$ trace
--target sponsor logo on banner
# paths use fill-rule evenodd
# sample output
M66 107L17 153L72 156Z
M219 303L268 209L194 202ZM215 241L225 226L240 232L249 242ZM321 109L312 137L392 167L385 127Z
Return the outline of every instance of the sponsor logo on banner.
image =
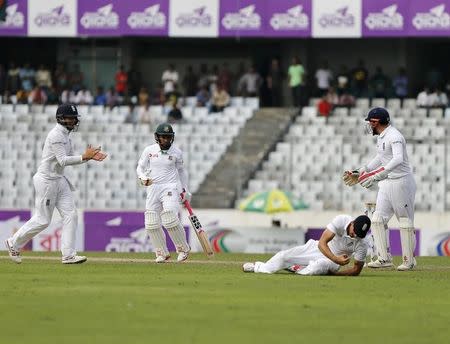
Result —
M53 251L61 251L61 240L62 236L63 226L62 220L58 214L54 216L54 221L46 229L35 236L32 240L33 251L44 251L48 252ZM79 223L76 232L76 241L74 244L77 251L84 251L84 228L83 223ZM81 212L82 211L78 211L79 217Z
M440 5L433 7L427 12L422 12L416 13L412 20L413 26L418 30L428 30L445 29L445 30L450 28L450 16L448 12L446 12L446 8L445 4L440 4Z
M48 27L69 27L71 23L71 17L66 11L65 13L64 5L61 5L52 9L50 12L42 12L37 15L34 19L34 23L39 27L47 26Z
M335 27L353 27L355 23L355 18L352 14L348 12L348 7L346 6L339 9L332 13L326 13L321 16L319 20L319 24L324 28Z
M307 14L302 12L303 10L303 6L299 5L293 7L289 9L284 13L274 13L270 20L270 26L275 30L288 30L307 29L309 26L309 19Z
M62 37L75 36L77 24L76 19L76 12L77 4L76 0L28 0L28 36L55 37Z
M261 16L255 12L255 5L250 5L241 9L236 13L226 13L222 19L222 24L226 29L230 30L239 29L237 30L248 29L252 30L261 28Z
M402 15L397 11L398 6L395 4L387 7L381 10L381 12L372 12L368 14L364 21L365 24L369 29L374 30L399 29L403 29L404 23L404 19Z
M218 37L218 24L219 2L218 0L171 0L169 3L169 35L177 37Z
M25 17L24 13L20 10L19 5L19 3L13 3L6 7L6 15L5 22L0 22L0 30L3 29L19 29L24 28L25 24Z
M153 247L149 239L147 232L144 227L135 231L130 232L128 237L111 237L105 248L105 252L149 252L153 251Z
M450 233L448 232L446 233L441 233L437 235L434 236L431 241L432 241L433 245L430 246L428 254L433 255L446 256L450 256Z
M197 27L207 27L211 26L212 22L212 18L210 14L206 10L207 6L203 6L193 10L192 12L184 13L179 14L176 18L176 23L180 28Z
M156 4L148 7L141 12L131 12L127 19L127 23L130 28L137 29L161 29L165 28L166 24L166 15L160 11L160 4Z
M80 24L86 29L117 29L119 26L119 17L118 13L114 11L112 2L97 9L95 12L85 12L82 16L80 20Z

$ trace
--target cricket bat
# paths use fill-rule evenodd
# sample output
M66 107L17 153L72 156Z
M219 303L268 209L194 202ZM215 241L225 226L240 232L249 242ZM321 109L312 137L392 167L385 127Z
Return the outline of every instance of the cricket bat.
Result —
M187 200L183 203L189 214L189 219L200 243L204 252L208 257L212 257L214 255L214 251L212 249L208 238L197 216L194 214L190 204Z

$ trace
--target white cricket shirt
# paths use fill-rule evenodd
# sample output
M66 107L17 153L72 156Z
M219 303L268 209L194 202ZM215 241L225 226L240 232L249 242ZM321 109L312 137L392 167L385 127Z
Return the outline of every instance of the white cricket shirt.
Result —
M347 234L347 226L355 219L349 215L338 215L327 225L327 229L335 234L334 238L328 243L329 248L336 256L345 254L349 256L354 255L354 259L358 261L365 261L367 253L368 247L367 241L365 239L357 237L353 238Z

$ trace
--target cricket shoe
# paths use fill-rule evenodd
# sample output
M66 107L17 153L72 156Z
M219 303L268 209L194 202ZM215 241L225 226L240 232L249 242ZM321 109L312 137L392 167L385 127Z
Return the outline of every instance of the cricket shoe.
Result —
M413 270L417 265L416 259L413 256L412 262L407 261L409 260L404 260L402 264L397 267L397 270L400 271L404 271Z
M300 270L304 268L303 266L296 264L294 265L293 265L285 269L286 271L290 272L295 273Z
M244 263L242 267L243 272L254 272L255 266L255 264L250 262L246 262L248 263Z
M382 268L393 267L393 265L392 261L388 260L390 261L378 259L377 260L369 262L367 265L369 268Z
M75 256L67 256L62 258L62 264L81 264L87 261L87 257L83 256L73 255Z
M189 256L189 252L185 252L181 251L178 253L177 260L178 262L182 262L186 260Z
M158 255L155 260L156 263L163 263L170 259L170 255L165 255L167 256L162 255Z
M8 251L10 257L12 261L18 264L19 264L22 262L21 258L20 251L16 250L10 242L9 239L6 239L5 241L5 245Z

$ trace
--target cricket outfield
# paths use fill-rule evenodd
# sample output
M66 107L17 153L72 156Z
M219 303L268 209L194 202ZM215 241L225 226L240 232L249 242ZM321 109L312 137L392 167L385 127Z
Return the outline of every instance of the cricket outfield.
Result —
M449 339L450 309L450 259L446 257L418 257L418 270L405 272L365 269L359 277L307 277L286 273L271 275L244 273L240 269L244 261L267 260L268 255L220 254L210 261L201 254L193 254L189 262L157 264L152 262L149 254L88 253L88 262L81 265L61 265L58 254L25 253L22 265L15 265L3 251L0 260L0 309L1 343L62 343L66 344L77 343L227 343L371 343L443 343Z

